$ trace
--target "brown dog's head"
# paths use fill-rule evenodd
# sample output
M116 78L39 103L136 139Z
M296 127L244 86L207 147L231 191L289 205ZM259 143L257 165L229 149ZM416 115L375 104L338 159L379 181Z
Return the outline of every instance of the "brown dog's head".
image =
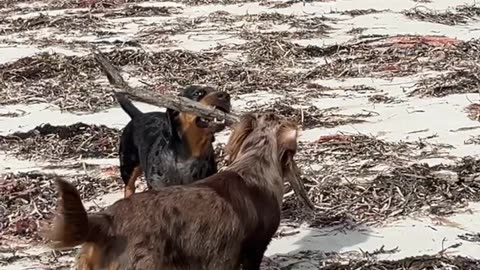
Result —
M180 92L179 96L185 97L192 100L215 108L227 113L231 112L231 98L229 94L222 91L218 91L211 87L205 86L192 85L187 87ZM179 113L172 110L166 110L171 114L181 115L182 121L194 124L201 129L206 129L210 127L210 120L195 115L190 113Z
M279 163L283 178L289 182L297 195L310 209L314 209L314 205L308 198L307 194L300 176L300 172L294 160L297 149L298 128L297 124L273 113L265 114L247 114L242 116L239 123L234 126L232 133L226 146L227 160L227 165L246 153L256 151L262 147L268 147L264 153L266 155L272 155L272 159Z

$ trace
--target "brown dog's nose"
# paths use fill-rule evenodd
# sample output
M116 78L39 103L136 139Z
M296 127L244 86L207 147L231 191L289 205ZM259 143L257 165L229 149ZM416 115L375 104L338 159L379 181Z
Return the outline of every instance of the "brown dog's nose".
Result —
M229 94L225 92L217 92L216 94L217 98L222 99L228 101L230 101L231 98Z

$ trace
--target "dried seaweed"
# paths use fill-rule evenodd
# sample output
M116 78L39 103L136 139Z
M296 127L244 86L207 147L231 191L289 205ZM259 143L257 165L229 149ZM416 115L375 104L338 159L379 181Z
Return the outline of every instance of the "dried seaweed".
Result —
M415 164L409 167L399 167L388 173L383 173L377 176L373 181L364 183L352 183L342 184L335 180L319 182L309 190L310 198L318 207L315 216L300 215L297 207L291 199L284 203L283 212L283 217L295 220L301 219L308 220L311 226L318 227L340 224L375 224L390 219L394 219L417 213L425 213L433 215L448 215L453 214L454 209L467 206L469 202L475 202L480 201L480 183L474 178L480 171L479 161L464 160L454 166L440 166L430 167L425 164ZM458 173L458 179L454 181L442 178L437 172L446 168Z
M9 81L14 81L37 80L51 78L59 76L70 79L78 79L78 76L84 76L80 79L94 79L97 75L101 74L91 55L83 56L67 56L55 53L51 54L47 53L43 53L30 57L25 57L13 62L0 65L2 80ZM149 53L139 50L128 49L120 50L115 49L105 54L111 60L113 64L121 67L131 65L140 67L142 73L146 71L153 72L171 72L186 68L192 68L213 62L219 57L219 53L196 53L183 50L166 50L158 52Z
M164 6L159 7L157 6L147 6L131 5L127 5L123 10L117 11L111 11L106 13L103 17L110 18L135 17L140 17L163 16L170 16L173 14L178 14L179 12L178 7Z
M359 27L355 27L350 30L346 32L347 34L356 35L362 34L366 29L367 31L367 28Z
M480 136L471 136L469 139L465 140L464 144L468 145L470 144L479 145L480 143Z
M314 16L316 17L308 16L303 16L287 15L276 12L273 13L269 13L251 14L241 16L237 16L237 20L243 20L247 22L268 22L276 25L285 24L291 27L307 29L308 30L323 30L325 35L326 33L333 28L324 22L333 22L333 19L322 16Z
M87 80L82 81L78 80L71 81L71 80L61 78L57 79L33 81L23 83L4 83L0 92L0 96L6 97L0 103L1 105L10 104L17 104L21 103L26 104L45 102L58 106L62 111L78 112L82 111L97 112L108 108L117 104L111 94L113 89L110 85L102 84Z
M377 95L373 95L368 98L368 101L372 103L382 103L386 104L395 103L397 100L395 98L387 96L388 95L375 94Z
M449 10L442 12L437 12L429 9L424 6L420 7L416 7L409 10L405 10L403 13L408 17L413 19L435 23L449 25L467 24L469 22L477 19L480 15L480 7L473 5L463 5L455 7L455 11Z
M297 60L305 59L307 55L303 49L303 47L282 39L272 39L272 37L260 35L258 40L248 42L241 46L243 51L248 55L247 60L250 62L260 66L266 66L285 65L292 66L296 64Z
M109 107L115 102L108 94L112 87L108 85L102 85L95 81L101 74L91 55L83 56L67 56L55 53L42 53L31 57L26 57L10 63L0 64L0 104L51 102L66 110L73 111L85 110L90 111L97 111ZM138 50L113 50L106 54L116 66L129 67L129 73L133 75L150 74L160 74L158 78L166 82L187 85L192 83L196 77L201 77L203 72L201 68L209 64L214 64L219 55L218 53L196 53L180 50L170 50L152 53L148 53Z
M43 79L47 79L57 77L61 77L68 80L83 79L93 79L93 77L89 76L93 71L98 70L95 63L91 57L66 56L61 54L54 53L50 54L45 52L29 57L25 57L10 63L0 64L1 76L1 81L8 81L19 82L29 80L37 81Z
M282 40L301 39L308 39L324 37L326 32L321 29L316 30L301 30L279 31L275 31L261 32L244 30L239 34L241 38L251 41L252 40L257 40L261 38L266 38L274 40L279 40L284 39Z
M50 16L44 14L40 14L37 16L24 19L25 18L12 19L14 20L3 19L0 24L6 24L6 27L0 30L0 34L7 34L40 29L49 27L64 31L70 31L75 30L83 32L92 31L99 28L106 28L110 26L103 18L90 14L82 15L64 16L66 15Z
M318 38L327 36L333 28L325 22L331 22L334 20L324 17L301 17L290 15L286 15L278 13L259 13L261 14L256 14L240 16L237 17L238 20L243 20L252 23L256 23L261 22L266 24L264 25L257 25L258 28L266 30L267 31L257 32L245 29L240 32L240 37L248 40L269 39L301 39ZM288 25L291 29L284 31L270 31L271 27L271 24L278 25Z
M136 0L49 0L49 9L57 9L80 8L88 8L94 10L112 8L114 8L125 3L132 2L139 2Z
M181 0L182 3L188 5L192 6L201 5L207 5L211 4L222 5L229 5L247 3L252 2L256 2L256 0Z
M321 56L329 56L328 63L316 67L305 74L306 78L312 79L319 78L360 77L379 76L377 77L406 76L429 70L434 71L455 71L460 74L456 76L466 76L465 80L469 80L466 74L461 73L475 68L475 63L479 58L479 40L474 40L462 42L443 37L396 36L398 37L383 38L349 45L336 45L316 50L310 55Z
M330 128L341 125L362 123L367 121L363 119L372 115L368 113L359 115L343 115L332 112L332 109L321 110L315 106L299 106L298 102L286 99L278 100L271 104L257 107L252 110L254 112L266 113L267 112L282 115L299 124L305 129L323 127Z
M473 104L468 105L465 109L469 118L472 120L476 121L480 121L480 104L476 103L471 103Z
M480 233L474 233L476 234L469 233L465 233L467 234L459 235L458 237L463 240L465 241L472 242L476 242L480 243Z
M472 66L471 68L467 68L451 72L434 77L426 78L419 81L416 85L414 90L408 94L410 96L433 97L443 97L451 94L474 93L478 93L480 89L480 79L479 75L480 68L476 66Z
M410 257L395 261L391 260L383 260L377 261L367 260L350 262L346 264L335 263L328 266L319 268L319 270L376 270L380 269L385 270L429 270L433 269L456 270L471 270L480 269L480 261L469 258L458 256L446 257L448 256L431 256L426 255L422 256Z
M120 134L119 130L106 127L106 126L89 125L81 123L77 123L69 126L54 126L47 124L39 126L32 130L27 132L17 132L7 136L0 136L0 149L21 158L27 159L61 161L70 158L80 159L81 158L106 158L115 157L118 153L118 139Z
M253 93L257 91L267 91L271 92L280 91L288 91L301 84L301 77L294 73L288 73L284 71L269 69L258 69L245 64L237 63L230 64L226 63L217 63L207 66L199 66L194 68L178 70L177 74L171 73L164 73L158 78L159 82L163 83L167 82L181 85L196 84L204 84L215 85L219 89L227 91L233 94Z
M27 173L9 174L1 176L0 183L0 230L2 235L9 234L19 237L25 237L31 240L40 240L38 233L39 225L39 221L44 220L50 220L53 215L54 207L51 206L55 204L57 193L54 183L55 175L51 175L33 172ZM105 194L119 188L119 185L112 179L99 178L86 175L70 176L71 181L80 192L82 200L87 200L101 194Z
M31 0L4 0L0 2L0 8L4 9L9 8L13 8L16 4L23 3L27 3L33 1Z
M326 177L340 181L348 181L351 179L360 179L363 177L375 176L378 172L375 167L384 166L394 167L406 165L408 161L417 158L425 158L434 156L439 154L440 149L434 146L428 145L421 142L415 143L404 143L406 142L392 143L386 142L376 138L363 135L334 134L320 137L316 142L310 143L300 143L297 158L299 165L303 170L304 176L312 182L321 182L324 177Z
M381 13L389 11L390 10L379 10L371 8L369 9L361 9L347 10L340 12L341 14L345 15L349 15L353 17L365 15L379 13Z

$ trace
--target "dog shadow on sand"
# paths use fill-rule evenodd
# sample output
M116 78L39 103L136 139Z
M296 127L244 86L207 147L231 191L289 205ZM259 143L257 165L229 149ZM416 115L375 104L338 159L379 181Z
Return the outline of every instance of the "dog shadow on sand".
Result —
M363 226L352 229L345 229L345 226L340 226L334 227L328 227L320 229L308 228L298 228L293 235L273 239L265 255L262 265L262 270L316 270L325 265L327 261L336 261L346 259L346 260L365 256L364 252L372 252L371 250L363 251L360 249L359 244L366 242L369 237L375 237L367 227Z

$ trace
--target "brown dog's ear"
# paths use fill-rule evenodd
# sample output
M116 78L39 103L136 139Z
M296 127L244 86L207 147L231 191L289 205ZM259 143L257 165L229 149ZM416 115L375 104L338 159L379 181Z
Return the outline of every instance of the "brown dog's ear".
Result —
M298 129L296 125L292 123L287 123L287 124L280 128L278 136L281 147L286 150L295 152L297 148L297 145Z
M225 150L228 158L227 163L228 164L236 159L239 152L244 141L249 134L255 129L256 125L257 117L253 114L246 114L242 115L239 122L233 126L233 131L229 138L227 145L225 146Z

